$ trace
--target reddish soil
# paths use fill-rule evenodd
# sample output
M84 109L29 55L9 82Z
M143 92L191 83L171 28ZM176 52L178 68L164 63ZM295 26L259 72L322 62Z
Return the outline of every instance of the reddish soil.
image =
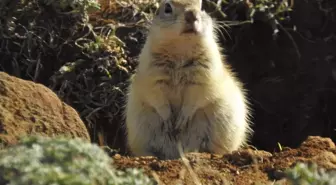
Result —
M296 149L285 148L280 152L271 153L263 151L251 149L247 149L239 151L226 155L213 155L205 153L191 153L186 155L192 170L196 178L203 184L212 184L210 185L223 184L245 185L254 184L271 184L276 181L280 184L289 184L284 178L284 170L292 166L298 162L315 162L321 167L328 169L336 169L336 150L335 145L329 138L313 137L311 136ZM137 157L133 158L118 155L117 153L114 157L114 163L119 169L123 169L131 167L143 168L147 174L162 182L161 184L173 185L180 184L196 184L196 180L189 172L185 164L180 160L159 160L154 157Z
M36 134L48 136L61 135L59 134L75 137L79 137L90 141L89 135L84 124L81 120L77 112L71 107L61 101L56 94L46 87L40 84L10 76L6 73L0 72L0 143L5 145L10 144L15 144L20 136L27 135L34 135Z

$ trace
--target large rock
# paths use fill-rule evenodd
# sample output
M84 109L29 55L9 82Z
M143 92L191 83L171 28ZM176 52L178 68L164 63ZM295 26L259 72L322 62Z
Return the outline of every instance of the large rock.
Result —
M79 137L84 139L90 141L90 137L84 124L75 110L60 100L56 94L46 87L40 84L14 77L0 71L0 142L5 145L14 144L18 141L19 137L25 135L34 135L36 134L44 136L66 135L72 137Z

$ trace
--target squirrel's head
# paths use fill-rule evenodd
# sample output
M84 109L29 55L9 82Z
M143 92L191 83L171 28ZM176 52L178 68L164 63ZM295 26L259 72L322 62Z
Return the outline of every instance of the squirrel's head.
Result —
M154 36L155 38L160 40L165 39L173 39L185 37L189 38L192 37L200 37L198 38L206 37L213 32L213 23L211 18L206 12L202 10L202 0L161 0L159 8L156 13L154 18L152 24L150 31L151 36Z

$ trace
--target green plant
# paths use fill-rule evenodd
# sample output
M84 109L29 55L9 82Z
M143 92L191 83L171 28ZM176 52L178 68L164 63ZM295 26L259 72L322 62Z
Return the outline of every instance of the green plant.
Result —
M88 11L94 9L99 9L99 4L93 0L72 0L68 1L64 0L60 1L52 0L17 0L13 1L5 0L0 2L0 42L3 43L0 47L0 69L6 71L19 77L28 77L34 81L38 81L43 75L43 69L56 68L69 58L64 59L65 53L69 52L69 47L75 53L79 53L78 48L73 47L73 42L79 38L89 37L89 34L84 35L83 33L88 24ZM58 59L57 63L52 61Z
M326 170L322 168L318 168L318 166L314 163L308 164L302 163L298 163L292 168L287 170L286 173L286 178L294 185L332 185L336 184L336 171L327 172Z
M61 137L56 138L34 137L22 139L18 145L0 151L0 184L17 185L26 185L30 184L39 185L48 185L52 184L57 185L116 185L148 184L149 185L155 183L149 178L143 174L142 170L136 169L128 169L125 171L119 171L112 167L112 159L101 149L97 145L86 142L79 139L69 139Z

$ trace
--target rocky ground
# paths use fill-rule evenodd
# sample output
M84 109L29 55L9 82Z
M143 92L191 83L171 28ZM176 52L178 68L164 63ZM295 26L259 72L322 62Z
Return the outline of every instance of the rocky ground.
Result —
M225 184L242 185L273 184L277 183L281 185L289 184L284 178L284 171L299 162L311 162L316 163L323 168L336 170L336 151L335 144L329 138L313 137L309 137L299 148L295 149L287 148L283 148L281 152L270 153L262 150L248 149L235 152L224 156L218 155L213 155L205 153L192 153L186 155L186 161L180 160L173 160L161 161L153 157L143 157L135 158L117 155L114 156L115 164L121 169L131 167L144 168L147 174L154 177L163 184L171 185L180 184L204 184L214 185Z

